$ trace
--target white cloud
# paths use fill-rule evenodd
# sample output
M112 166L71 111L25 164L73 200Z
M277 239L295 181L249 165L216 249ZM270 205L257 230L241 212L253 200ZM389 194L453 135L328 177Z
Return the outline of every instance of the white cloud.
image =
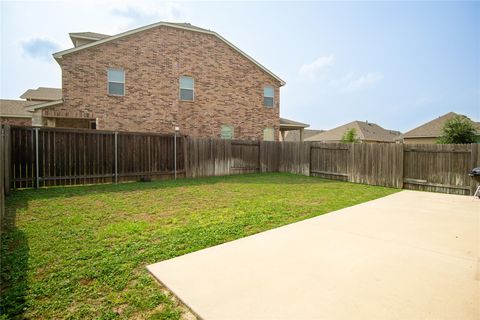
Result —
M379 72L368 72L367 74L358 76L354 73L350 72L340 79L333 82L333 84L337 87L340 92L351 93L367 89L374 87L377 83L383 79L383 75Z
M32 58L50 62L54 61L51 54L59 50L59 46L56 42L45 37L33 37L26 40L20 41L20 47L21 45L22 53L26 56Z
M315 80L322 77L325 77L325 71L331 66L335 64L335 58L332 54L328 56L321 56L312 62L311 63L302 65L298 73L301 78L311 80Z
M113 4L110 12L115 16L127 19L126 28L142 26L160 21L179 22L183 22L181 19L185 20L188 16L188 11L181 3L175 2L160 2L144 0L140 0L133 3L130 2L123 5Z

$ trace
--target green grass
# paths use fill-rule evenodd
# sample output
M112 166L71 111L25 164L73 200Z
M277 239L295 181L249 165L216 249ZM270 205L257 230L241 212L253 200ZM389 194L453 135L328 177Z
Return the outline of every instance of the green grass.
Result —
M181 306L147 273L146 265L318 215L394 193L395 189L346 183L288 174L251 174L249 175L123 184L49 188L37 190L20 190L7 197L7 214L10 226L2 236L1 253L2 307L3 318L21 318L44 319L60 318L77 319L93 318L100 319L129 318L178 319L182 313Z

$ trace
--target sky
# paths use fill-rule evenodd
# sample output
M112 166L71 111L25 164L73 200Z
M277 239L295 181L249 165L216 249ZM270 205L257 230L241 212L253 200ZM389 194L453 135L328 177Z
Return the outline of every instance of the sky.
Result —
M0 1L0 99L17 99L27 89L42 86L61 87L61 69L50 54L73 46L67 33L89 31L111 35L159 21L186 22L215 31L244 51L286 82L280 92L280 112L282 117L310 124L311 129L330 129L354 120L374 122L385 128L406 131L451 111L467 115L476 121L480 121L480 2L225 2L165 2L144 0L128 1Z

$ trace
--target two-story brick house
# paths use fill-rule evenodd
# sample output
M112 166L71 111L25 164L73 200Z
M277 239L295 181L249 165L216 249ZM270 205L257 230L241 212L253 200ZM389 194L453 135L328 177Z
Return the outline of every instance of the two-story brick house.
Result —
M38 115L34 123L53 126L93 128L109 130L172 132L177 125L183 134L202 137L218 137L242 139L278 140L280 124L279 111L280 94L279 90L285 83L281 79L215 32L182 23L169 23L161 22L112 36L93 33L78 33L70 34L75 47L52 55L62 68L62 99L30 107L31 111Z

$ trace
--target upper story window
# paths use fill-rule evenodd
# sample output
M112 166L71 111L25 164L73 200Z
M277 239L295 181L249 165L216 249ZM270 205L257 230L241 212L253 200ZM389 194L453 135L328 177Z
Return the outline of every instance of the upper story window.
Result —
M231 126L227 125L223 125L221 129L221 131L220 135L222 139L226 139L230 140L234 138L234 128Z
M263 131L263 140L266 141L274 141L275 139L274 133L275 133L274 129L272 128L265 128Z
M109 68L108 71L108 94L111 95L120 96L124 96L125 94L125 73L123 69L119 69Z
M181 77L180 78L180 100L189 101L193 101L194 99L194 79L191 77L187 76L183 76Z
M264 87L264 106L267 107L274 107L274 88L269 86L265 86L267 87Z

